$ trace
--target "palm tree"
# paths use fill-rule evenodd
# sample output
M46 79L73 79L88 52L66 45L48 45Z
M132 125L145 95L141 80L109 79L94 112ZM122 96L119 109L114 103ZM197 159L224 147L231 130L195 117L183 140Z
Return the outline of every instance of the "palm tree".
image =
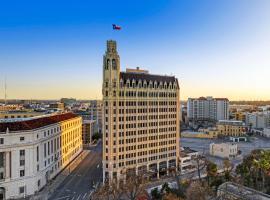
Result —
M233 168L233 164L231 162L228 158L225 158L223 161L223 166L225 174L225 178L228 182L230 180L231 174L230 174Z
M260 172L262 179L262 191L265 191L265 180L266 176L270 169L270 152L264 151L263 150L261 154L261 158L258 160L258 164L260 171Z
M208 185L210 185L210 178L215 177L217 175L217 171L218 169L216 164L210 161L208 161L206 168L207 173Z

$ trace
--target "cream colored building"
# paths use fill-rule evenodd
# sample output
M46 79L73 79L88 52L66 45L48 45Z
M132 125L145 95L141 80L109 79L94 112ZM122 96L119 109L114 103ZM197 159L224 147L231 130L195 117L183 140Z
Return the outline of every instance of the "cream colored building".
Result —
M212 139L217 137L219 133L217 129L216 128L208 127L210 128L199 129L197 132L193 131L189 131L189 130L181 132L181 137L186 138L197 138L208 139Z
M233 143L222 143L218 144L212 143L210 145L210 155L219 157L224 158L235 158L238 154L238 148L237 144Z
M19 111L7 111L5 112L0 112L0 119L4 119L17 118L26 118L33 117L43 115L45 114L41 112L35 112Z
M242 121L226 120L220 120L216 125L218 132L219 135L230 136L241 136L245 135L247 130L245 125Z
M130 175L141 174L159 178L159 176L178 169L179 155L179 115L180 111L179 94L179 86L177 78L173 76L164 76L149 74L150 72L138 69L129 70L128 68L127 72L120 72L120 58L117 51L116 42L111 40L107 42L107 49L103 61L103 102L104 106L103 141L103 180L120 179Z
M188 98L187 105L187 115L190 122L201 121L209 121L215 122L219 120L228 120L229 118L229 100L226 98L214 98L210 96L210 97L190 98Z
M0 104L0 111L6 111L4 112L14 110L19 110L23 109L23 106L22 105L14 104L10 104L4 105L6 104Z
M82 127L82 118L69 112L64 114L58 114L22 119L7 119L5 121L0 122L0 199L15 199L22 198L26 196L31 196L41 189L53 178L72 161L75 157L79 155L82 150L82 139L81 135Z

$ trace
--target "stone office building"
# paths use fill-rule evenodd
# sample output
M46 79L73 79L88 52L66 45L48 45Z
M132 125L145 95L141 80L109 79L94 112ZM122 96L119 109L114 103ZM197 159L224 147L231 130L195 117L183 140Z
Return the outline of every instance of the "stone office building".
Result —
M120 72L120 58L117 51L116 42L111 40L107 42L107 49L103 61L103 103L104 107L103 136L103 180L120 179L134 174L141 175L147 175L158 178L162 175L169 173L178 169L179 155L179 115L180 111L179 94L179 86L177 78L173 76L154 75L145 70L138 69L127 69L126 72Z
M60 114L46 115L23 119L9 119L1 120L0 125L0 200L9 199L15 199L33 195L42 188L75 158L82 150L82 138L81 134L82 130L82 119L76 115L71 113Z

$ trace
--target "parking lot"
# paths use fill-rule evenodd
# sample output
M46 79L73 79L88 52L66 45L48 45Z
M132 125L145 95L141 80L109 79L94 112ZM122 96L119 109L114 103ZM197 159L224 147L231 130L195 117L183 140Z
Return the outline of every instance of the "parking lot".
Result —
M200 152L205 155L208 159L214 162L220 166L222 166L223 160L224 159L215 157L209 155L209 147L210 143L220 143L225 142L224 140L220 139L209 139L189 138L181 138L180 141L180 145L183 147L190 147L190 148ZM265 138L261 137L251 137L249 142L241 142L237 143L238 145L239 150L242 152L240 156L232 160L233 164L236 165L242 162L243 157L249 154L252 150L257 149L270 149L270 139Z

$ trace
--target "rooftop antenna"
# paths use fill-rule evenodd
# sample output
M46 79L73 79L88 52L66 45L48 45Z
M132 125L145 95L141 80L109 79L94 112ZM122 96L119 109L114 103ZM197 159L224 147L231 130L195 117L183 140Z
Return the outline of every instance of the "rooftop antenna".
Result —
M5 91L5 105L7 105L7 87L6 78L5 76L5 81L4 85Z

